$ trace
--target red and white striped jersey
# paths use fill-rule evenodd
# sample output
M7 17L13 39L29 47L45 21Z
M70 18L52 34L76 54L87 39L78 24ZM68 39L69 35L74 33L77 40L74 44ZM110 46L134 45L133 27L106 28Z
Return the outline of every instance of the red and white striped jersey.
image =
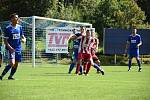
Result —
M96 49L98 45L98 39L97 38L93 38L93 43L94 41L92 48Z
M96 50L98 47L98 43L99 43L97 38L94 37L93 39L93 43L91 51L92 55L94 53L95 55Z
M93 43L93 38L91 37L81 36L81 39L79 49L79 53L84 53L91 54L91 49L94 42Z

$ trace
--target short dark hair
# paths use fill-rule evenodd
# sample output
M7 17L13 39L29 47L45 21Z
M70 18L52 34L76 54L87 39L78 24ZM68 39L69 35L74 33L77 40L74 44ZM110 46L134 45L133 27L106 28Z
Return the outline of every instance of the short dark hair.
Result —
M15 17L19 15L16 13L14 13L10 15L10 19L13 19L11 18Z
M86 32L90 32L89 28L88 30L87 28Z

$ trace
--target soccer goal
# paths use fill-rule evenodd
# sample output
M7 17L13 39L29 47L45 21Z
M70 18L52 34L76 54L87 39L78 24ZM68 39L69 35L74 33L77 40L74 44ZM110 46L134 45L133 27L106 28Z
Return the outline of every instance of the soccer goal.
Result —
M88 28L92 28L92 24L79 22L69 21L57 19L48 18L36 16L31 16L33 17L21 17L20 23L23 27L23 30L27 39L26 44L23 44L23 50L22 52L23 58L22 62L28 63L32 63L33 68L34 67L38 64L45 63L54 63L66 57L67 50L67 40L72 32L72 29L75 28L79 28L80 26L84 26ZM9 23L9 21L3 21L5 22L0 22L0 24L3 30Z

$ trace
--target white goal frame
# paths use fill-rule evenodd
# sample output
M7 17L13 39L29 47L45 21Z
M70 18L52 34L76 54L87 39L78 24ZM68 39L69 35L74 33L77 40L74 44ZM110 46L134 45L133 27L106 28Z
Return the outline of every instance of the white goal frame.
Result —
M71 21L62 20L58 19L48 18L36 16L32 16L32 67L35 68L35 51L36 53L35 48L35 29L36 25L35 27L35 21L36 19L45 20L50 20L56 22L63 22L73 24L80 24L78 25L82 24L81 25L89 26L89 28L92 28L92 24L88 23L77 22Z

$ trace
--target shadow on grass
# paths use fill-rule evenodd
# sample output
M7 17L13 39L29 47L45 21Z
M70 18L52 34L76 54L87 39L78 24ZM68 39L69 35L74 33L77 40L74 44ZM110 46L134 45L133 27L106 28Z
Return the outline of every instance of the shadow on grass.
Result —
M124 72L122 73L127 72L129 71L127 71L109 71L112 72Z
M32 76L75 76L75 74L62 73L45 73L41 74L32 74Z

